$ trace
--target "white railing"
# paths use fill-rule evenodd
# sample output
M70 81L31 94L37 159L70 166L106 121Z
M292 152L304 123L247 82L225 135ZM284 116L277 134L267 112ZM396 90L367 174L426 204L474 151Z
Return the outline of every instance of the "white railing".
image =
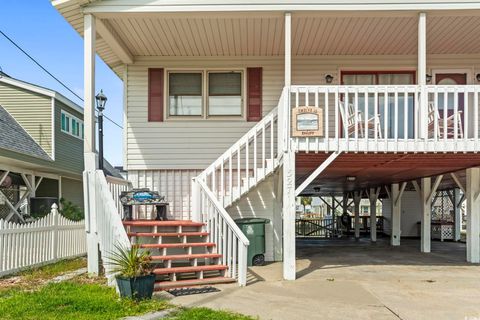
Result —
M199 200L199 204L201 212L201 221L206 224L206 231L210 233L210 240L216 244L217 253L222 254L223 263L228 266L225 276L235 278L241 287L246 285L247 273L247 250L249 245L249 241L236 224L203 180L199 179L198 184L200 189Z
M246 285L247 257L247 250L249 242L224 208L231 205L268 176L275 171L279 164L280 146L278 137L281 136L282 128L278 126L278 108L283 105L285 94L282 93L278 106L257 123L233 145L198 176L192 180L192 215L194 219L205 223L212 242L216 244L218 252L222 254L225 262L228 266L227 275L236 278L240 285Z
M278 106L268 114L254 126L232 146L196 178L205 181L208 187L224 207L228 207L275 170L278 164L277 153L277 140Z
M86 247L86 239L84 221L72 221L60 215L58 211L58 206L54 204L50 213L44 217L33 222L22 224L0 220L0 276L11 274L27 268L35 267L55 262L62 259L85 255L87 250Z
M295 137L297 150L309 152L314 151L330 152L339 150L360 152L441 152L478 151L479 96L480 86L473 85L461 86L451 86L385 85L375 86L291 86L289 103L291 108L305 106L321 108L323 115L320 125L321 137ZM284 126L291 124L290 115L285 119ZM437 144L440 140L444 144Z
M106 180L115 203L118 212L122 217L123 213L123 209L122 204L120 200L121 193L125 191L128 191L132 189L132 185L130 181L110 176L106 176Z
M87 232L93 232L96 230L103 259L103 264L107 278L112 282L113 277L112 270L112 266L108 263L108 259L111 254L116 251L116 246L128 249L131 245L123 225L121 217L118 213L113 195L110 191L110 187L104 174L100 169L95 171L84 171L84 183L90 188L95 188L95 198L88 201L87 203L94 202L95 211L86 223L86 228ZM88 191L84 196L88 196Z

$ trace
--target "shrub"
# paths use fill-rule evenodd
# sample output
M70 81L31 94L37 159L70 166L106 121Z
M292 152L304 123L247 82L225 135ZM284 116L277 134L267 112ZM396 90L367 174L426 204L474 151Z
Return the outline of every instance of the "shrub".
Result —
M78 206L67 200L61 197L60 202L61 206L61 210L59 211L61 215L70 220L77 221L84 219L84 211Z

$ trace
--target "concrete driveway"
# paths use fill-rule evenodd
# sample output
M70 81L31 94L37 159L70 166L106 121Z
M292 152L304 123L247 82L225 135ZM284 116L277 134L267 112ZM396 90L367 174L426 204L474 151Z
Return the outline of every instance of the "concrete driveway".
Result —
M265 319L402 319L419 320L423 319L474 320L480 319L480 267L465 263L465 244L446 242L432 242L432 254L423 254L419 252L419 240L403 240L401 247L390 247L387 240L380 239L377 244L372 244L367 240L359 241L337 239L328 241L303 241L298 243L297 254L297 281L282 281L282 263L273 263L266 266L249 268L249 285L243 289L233 285L216 286L221 292L173 298L172 303L187 306L205 306L217 309L227 309Z

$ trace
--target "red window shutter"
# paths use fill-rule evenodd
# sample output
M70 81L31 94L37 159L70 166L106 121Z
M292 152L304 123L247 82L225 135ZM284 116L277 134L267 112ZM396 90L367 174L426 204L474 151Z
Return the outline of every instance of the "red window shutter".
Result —
M247 68L247 121L257 121L261 120L262 116L262 67L255 67L253 68Z
M149 68L148 71L148 121L155 122L153 121L160 122L164 120L164 68Z

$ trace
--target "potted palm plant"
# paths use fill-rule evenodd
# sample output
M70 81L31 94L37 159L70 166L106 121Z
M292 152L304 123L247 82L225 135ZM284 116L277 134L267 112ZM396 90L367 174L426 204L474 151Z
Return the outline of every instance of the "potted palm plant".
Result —
M126 297L137 300L150 299L153 293L155 281L155 276L152 272L151 256L149 252L142 250L137 246L134 245L129 248L118 246L116 246L116 250L110 254L108 264L113 266L113 272L116 273L116 279L121 298L122 297Z

